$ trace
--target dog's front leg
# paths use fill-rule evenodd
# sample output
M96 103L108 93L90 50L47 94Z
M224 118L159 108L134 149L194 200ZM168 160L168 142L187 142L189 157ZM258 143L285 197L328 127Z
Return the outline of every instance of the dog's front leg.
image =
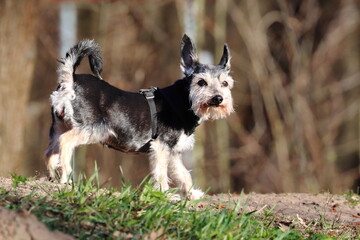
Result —
M182 194L187 195L187 196L190 200L194 200L202 198L204 194L201 190L193 188L192 180L191 176L189 172L185 167L182 161L181 156L181 152L172 152L170 156L169 169L170 176L181 190Z
M159 189L162 191L167 191L169 188L168 175L167 171L169 162L170 151L168 146L160 141L161 140L156 140L151 143L150 164L151 172L153 177L155 181L154 186L155 184L155 188Z

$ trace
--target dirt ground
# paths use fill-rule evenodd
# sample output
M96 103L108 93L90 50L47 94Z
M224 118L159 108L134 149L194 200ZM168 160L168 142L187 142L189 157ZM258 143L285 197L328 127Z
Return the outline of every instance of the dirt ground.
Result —
M359 195L334 195L327 193L316 194L298 193L276 194L263 194L252 193L248 194L234 195L228 194L208 195L204 201L198 204L198 209L210 205L216 209L233 208L239 203L239 211L246 213L252 213L266 216L267 212L271 211L271 216L275 217L275 221L281 229L285 231L291 227L298 226L303 229L312 228L316 225L320 228L328 227L335 229L332 231L345 231L346 228L350 228L358 232L360 231L360 199ZM9 190L13 189L18 195L26 195L32 192L39 195L46 195L50 192L56 190L63 185L56 183L51 183L44 178L34 181L30 181L25 184L20 183L16 189L12 188L13 180L9 178L4 178L0 177L0 187ZM5 211L0 211L1 215Z
M239 201L241 201L242 210L246 212L256 212L261 213L272 209L272 213L306 222L313 221L317 221L321 218L323 218L329 222L335 222L360 226L360 198L357 196L334 195L327 193L317 194L297 193L275 194L263 194L252 193L248 194L231 196L225 195L221 195L209 196L210 201L214 203L226 203L231 202L235 204Z

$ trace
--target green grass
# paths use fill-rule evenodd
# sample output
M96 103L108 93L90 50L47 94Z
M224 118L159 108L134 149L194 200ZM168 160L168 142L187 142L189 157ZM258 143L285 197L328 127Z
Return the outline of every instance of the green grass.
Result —
M47 225L50 229L62 231L80 239L143 239L147 237L151 239L275 239L305 239L304 235L292 229L286 232L281 231L276 225L270 211L260 216L253 213L239 213L241 202L235 203L235 207L230 208L201 204L200 208L197 201L188 201L184 199L178 202L171 202L168 197L169 193L164 193L154 190L149 182L144 182L138 187L125 186L119 191L109 188L104 189L99 187L97 175L87 180L81 177L77 184L67 188L60 188L44 197L36 196L32 193L25 196L19 196L13 192L0 188L0 206L15 210L26 210L37 216L39 220ZM329 236L307 232L306 239L333 239Z
M25 177L21 176L14 173L15 174L11 174L11 176L13 180L13 187L16 188L18 187L20 183L26 184L25 183L29 180Z

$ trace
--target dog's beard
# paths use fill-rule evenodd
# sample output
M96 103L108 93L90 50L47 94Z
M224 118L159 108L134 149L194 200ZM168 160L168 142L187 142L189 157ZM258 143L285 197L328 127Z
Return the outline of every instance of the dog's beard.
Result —
M224 118L231 114L234 110L232 101L231 99L225 101L219 105L217 106L213 106L209 104L207 103L209 102L192 102L192 107L191 107L195 114L196 115L202 120L214 120Z

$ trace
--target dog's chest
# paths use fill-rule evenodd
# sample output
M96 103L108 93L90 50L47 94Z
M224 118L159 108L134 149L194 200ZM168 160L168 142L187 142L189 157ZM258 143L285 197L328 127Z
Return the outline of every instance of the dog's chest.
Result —
M194 136L193 134L189 135L187 135L184 133L182 133L179 138L173 149L174 151L178 152L182 152L187 150L191 150L193 148L195 141Z

